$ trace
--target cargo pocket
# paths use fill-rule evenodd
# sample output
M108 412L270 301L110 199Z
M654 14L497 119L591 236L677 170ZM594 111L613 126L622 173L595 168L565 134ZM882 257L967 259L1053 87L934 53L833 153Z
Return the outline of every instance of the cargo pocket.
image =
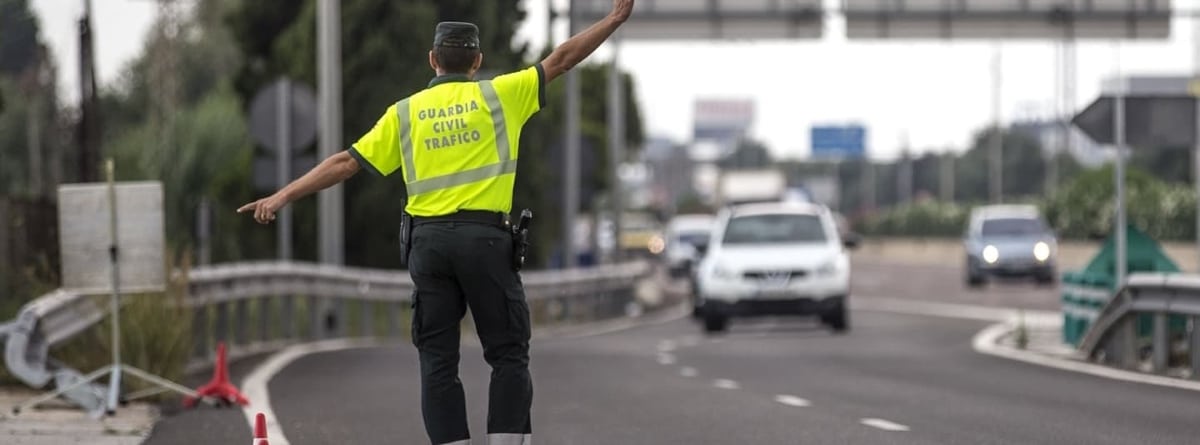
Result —
M413 290L411 297L412 301L411 306L411 338L413 345L419 348L419 341L421 329L421 315L418 295L416 290Z
M531 337L531 329L530 312L522 287L516 287L518 288L506 290L505 294L509 320L509 333L516 342L527 343Z

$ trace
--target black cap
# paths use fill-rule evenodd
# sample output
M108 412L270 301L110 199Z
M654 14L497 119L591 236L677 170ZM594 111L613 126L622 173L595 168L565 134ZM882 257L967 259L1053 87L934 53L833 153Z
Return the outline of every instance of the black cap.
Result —
M465 48L478 49L480 45L479 38L479 30L477 26L471 23L461 22L441 22L436 27L434 42L434 46Z

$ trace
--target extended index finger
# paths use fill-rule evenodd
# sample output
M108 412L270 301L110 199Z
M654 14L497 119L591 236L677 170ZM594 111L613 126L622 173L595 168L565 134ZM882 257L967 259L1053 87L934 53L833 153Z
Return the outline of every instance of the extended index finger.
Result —
M252 202L245 205L237 209L236 213L243 213L254 209L257 203L257 200L256 202Z

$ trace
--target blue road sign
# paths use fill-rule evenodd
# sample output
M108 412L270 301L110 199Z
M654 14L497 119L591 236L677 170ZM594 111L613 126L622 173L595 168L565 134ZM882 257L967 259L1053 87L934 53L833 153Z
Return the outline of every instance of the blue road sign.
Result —
M846 125L844 126L813 126L810 133L811 141L811 154L812 158L833 159L860 159L866 156L865 144L866 130L864 126L858 125Z

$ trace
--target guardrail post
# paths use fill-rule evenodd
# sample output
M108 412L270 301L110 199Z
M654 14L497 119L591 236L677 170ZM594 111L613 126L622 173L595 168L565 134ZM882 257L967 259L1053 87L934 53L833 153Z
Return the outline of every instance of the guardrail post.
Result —
M1161 372L1165 371L1168 365L1170 347L1170 343L1168 335L1168 314L1164 312L1154 313L1153 319L1152 360L1153 372Z
M281 318L280 316L281 332L280 334L284 340L293 340L297 338L296 332L295 313L295 297L290 295L281 296Z
M229 338L229 304L226 302L220 302L215 305L216 313L216 317L214 337L217 342L227 342Z
M1193 379L1200 380L1200 316L1193 316L1191 319L1191 336L1190 349L1191 375Z
M271 319L270 314L272 307L273 297L262 297L257 300L258 318L258 342L265 343L270 340L271 331L270 326Z
M316 340L320 340L326 338L325 331L324 320L322 306L320 305L321 301L318 297L308 296L308 309L310 321L310 329L309 338Z
M249 302L245 299L240 299L235 303L234 314L234 344L241 346L248 344Z
M1109 347L1110 355L1117 366L1125 368L1132 368L1136 367L1138 360L1136 348L1136 315L1131 313L1118 321L1113 329L1112 336L1109 341Z
M359 303L361 311L360 334L364 337L374 337L374 327L373 318L375 302L370 300L360 300Z
M389 337L400 337L399 326L399 321L403 313L402 309L404 302L387 302L386 307L388 308L387 325L387 333Z

